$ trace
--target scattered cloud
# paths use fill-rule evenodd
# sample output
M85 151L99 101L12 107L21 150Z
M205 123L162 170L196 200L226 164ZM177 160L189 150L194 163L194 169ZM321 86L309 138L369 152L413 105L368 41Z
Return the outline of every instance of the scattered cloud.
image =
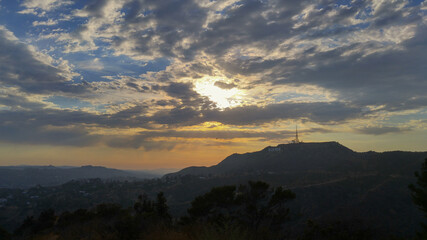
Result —
M379 126L377 127L367 127L359 129L357 129L357 131L358 133L374 135L380 135L392 133L401 133L406 132L411 130L407 128L394 127L384 126Z
M84 83L79 84L71 82L71 78L74 74L60 65L57 66L53 65L53 61L48 57L28 46L24 43L19 41L12 33L4 27L0 25L0 55L2 56L0 59L0 72L1 74L0 83L6 85L19 87L22 91L30 93L44 93L57 92L78 94L86 91L89 89L89 85Z
M47 12L52 11L59 8L60 7L74 4L74 2L70 0L24 0L21 5L25 9L21 11L18 13L27 14L34 14L38 12Z
M58 21L57 20L49 19L46 21L35 21L31 24L34 26L50 26L57 25L58 23Z

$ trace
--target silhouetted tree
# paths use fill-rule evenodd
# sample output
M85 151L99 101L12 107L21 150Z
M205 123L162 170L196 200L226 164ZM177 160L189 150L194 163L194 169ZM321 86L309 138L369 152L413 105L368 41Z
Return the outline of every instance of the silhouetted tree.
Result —
M340 240L344 239L349 240L367 240L376 239L373 234L372 230L363 226L362 222L356 220L348 222L337 221L324 224L318 224L311 220L307 221L307 227L303 235L297 239L302 240ZM392 238L386 238L391 239Z
M154 205L155 205L155 209L158 217L166 224L169 224L171 221L171 216L168 211L169 211L169 207L167 205L167 201L165 197L163 192L159 192L157 195L156 201Z
M14 231L14 235L23 235L32 233L32 229L35 224L35 221L33 216L27 216L24 220L22 224Z
M15 230L14 235L23 237L30 236L37 234L44 231L45 230L53 227L57 218L53 209L47 209L42 212L36 220L32 216L28 216L23 222L20 227Z
M56 220L56 218L55 211L52 209L48 209L44 211L40 213L40 215L36 222L34 229L34 232L39 232L44 230L53 226Z
M416 185L412 184L409 185L409 188L412 192L412 198L414 203L423 211L426 218L427 218L427 160L426 158L421 168L421 172L415 172L415 175L417 179ZM421 223L422 225L422 231L417 235L422 239L427 239L427 224L425 223Z
M148 197L145 193L143 195L139 195L138 198L138 199L134 205L134 209L138 215L149 214L153 213L155 211L154 208L154 204Z
M211 191L203 195L197 197L193 200L191 204L191 208L187 210L191 218L195 220L210 221L215 221L219 219L231 217L230 216L233 210L237 204L236 199L236 186L223 186L221 187L215 187L211 189Z
M5 240L9 240L11 236L9 232L8 232L2 228L0 226L0 239Z
M286 202L295 198L295 194L289 190L284 190L280 187L272 190L266 182L250 182L246 185L241 185L237 188L234 186L226 186L213 188L210 192L195 198L188 210L191 219L194 221L214 223L221 227L230 224L238 224L252 230L257 233L263 232L266 233L277 232L280 230L280 226L288 216L289 210L285 205Z

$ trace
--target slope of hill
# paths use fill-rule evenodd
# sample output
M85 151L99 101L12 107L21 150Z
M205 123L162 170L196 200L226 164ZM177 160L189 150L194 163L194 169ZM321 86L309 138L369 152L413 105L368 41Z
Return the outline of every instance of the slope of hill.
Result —
M206 191L210 187L232 183L239 184L249 180L262 180L276 186L284 186L295 191L297 199L292 203L295 221L290 225L294 229L303 229L305 222L309 219L324 222L337 220L348 221L360 220L364 223L369 225L373 230L384 234L388 232L401 236L413 236L423 218L421 213L411 200L408 184L415 181L414 174L420 167L423 161L427 156L427 152L413 152L395 151L379 153L371 151L362 153L356 152L336 142L282 144L275 147L267 147L260 151L242 154L233 154L216 165L209 167L189 167L172 174L168 174L163 177L164 181L174 181L184 183L173 187L171 196L180 196L181 201L185 199L181 196L184 191L190 194L188 185L192 184L192 190L199 193Z
M133 172L97 166L87 165L89 166L75 167L65 167L43 166L20 166L0 167L0 188L26 188L38 185L46 186L50 186L62 184L71 180L94 178L98 178L105 179L112 178L116 179L121 178L150 178L159 177L160 175L153 174L146 172Z
M267 147L260 151L256 152L241 154L232 154L216 165L209 167L189 167L175 173L165 175L164 178L171 178L179 176L191 175L202 176L215 176L269 173L299 172L310 171L347 172L368 172L370 171L409 174L413 174L412 170L427 156L427 152L404 152L400 151L379 153L373 152L358 153L336 142L322 142L320 143L312 143L282 144L275 147Z

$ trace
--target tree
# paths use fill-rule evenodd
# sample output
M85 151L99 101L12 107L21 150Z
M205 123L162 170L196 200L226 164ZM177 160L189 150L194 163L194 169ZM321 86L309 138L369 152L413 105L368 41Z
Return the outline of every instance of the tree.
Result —
M302 240L339 240L343 239L350 240L366 240L377 239L374 235L374 231L367 227L359 220L354 219L349 221L328 221L317 223L311 220L308 220L306 229L302 235L297 239ZM383 239L395 239L390 237L391 238L380 238Z
M259 181L255 182L249 181L247 186L241 185L238 190L238 196L237 201L244 207L239 210L239 216L242 216L241 222L242 221L251 228L257 230L264 229L265 231L278 230L283 222L287 219L290 210L285 205L286 202L295 198L295 194L289 190L284 190L281 186L271 190L267 183Z
M413 202L418 206L420 210L422 210L426 218L427 218L427 157L422 165L421 172L415 172L415 175L417 179L416 185L412 184L409 185L409 189L413 192L411 194ZM418 234L421 239L427 239L427 224L425 223L421 223L422 227L422 231Z
M285 190L281 187L275 188L271 188L267 183L259 181L255 182L249 181L247 185L215 187L209 192L201 196L196 197L188 211L190 217L193 221L213 223L220 227L232 224L236 224L254 231L255 233L260 234L267 232L278 232L281 225L288 216L289 210L284 203L295 198L295 194L289 190Z
M154 203L149 199L148 195L144 193L143 195L139 195L138 198L137 202L134 205L134 209L138 215L151 214L154 212Z
M167 205L167 201L165 197L163 192L159 192L157 195L157 198L155 204L154 204L157 215L163 222L167 224L171 223L171 216L169 213L169 208Z
M235 192L236 188L235 186L223 186L221 187L215 187L211 189L211 191L203 195L197 197L191 202L191 207L187 210L190 216L193 220L197 220L208 221L213 222L223 218L229 218L232 213L232 209L236 204L236 196Z
M156 201L150 200L148 196L145 194L139 196L137 201L134 205L134 209L136 213L136 216L139 220L145 226L169 226L172 222L172 218L169 212L169 208L167 205L167 201L165 197L163 192L159 192L156 197Z
M2 228L0 226L0 239L6 240L10 239L11 236L9 232L8 232Z

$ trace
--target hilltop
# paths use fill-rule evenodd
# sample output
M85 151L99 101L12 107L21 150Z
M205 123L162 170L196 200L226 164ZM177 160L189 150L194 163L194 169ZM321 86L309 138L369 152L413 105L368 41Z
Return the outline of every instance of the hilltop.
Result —
M241 154L234 153L216 165L209 167L191 167L185 168L178 172L165 175L164 178L170 178L187 175L204 176L245 175L269 173L273 174L291 172L323 171L334 172L380 172L389 173L412 174L421 161L427 156L427 152L407 152L399 151L379 153L371 151L362 153L356 152L336 142L315 142L313 143L281 144L273 147L269 146L259 151Z

